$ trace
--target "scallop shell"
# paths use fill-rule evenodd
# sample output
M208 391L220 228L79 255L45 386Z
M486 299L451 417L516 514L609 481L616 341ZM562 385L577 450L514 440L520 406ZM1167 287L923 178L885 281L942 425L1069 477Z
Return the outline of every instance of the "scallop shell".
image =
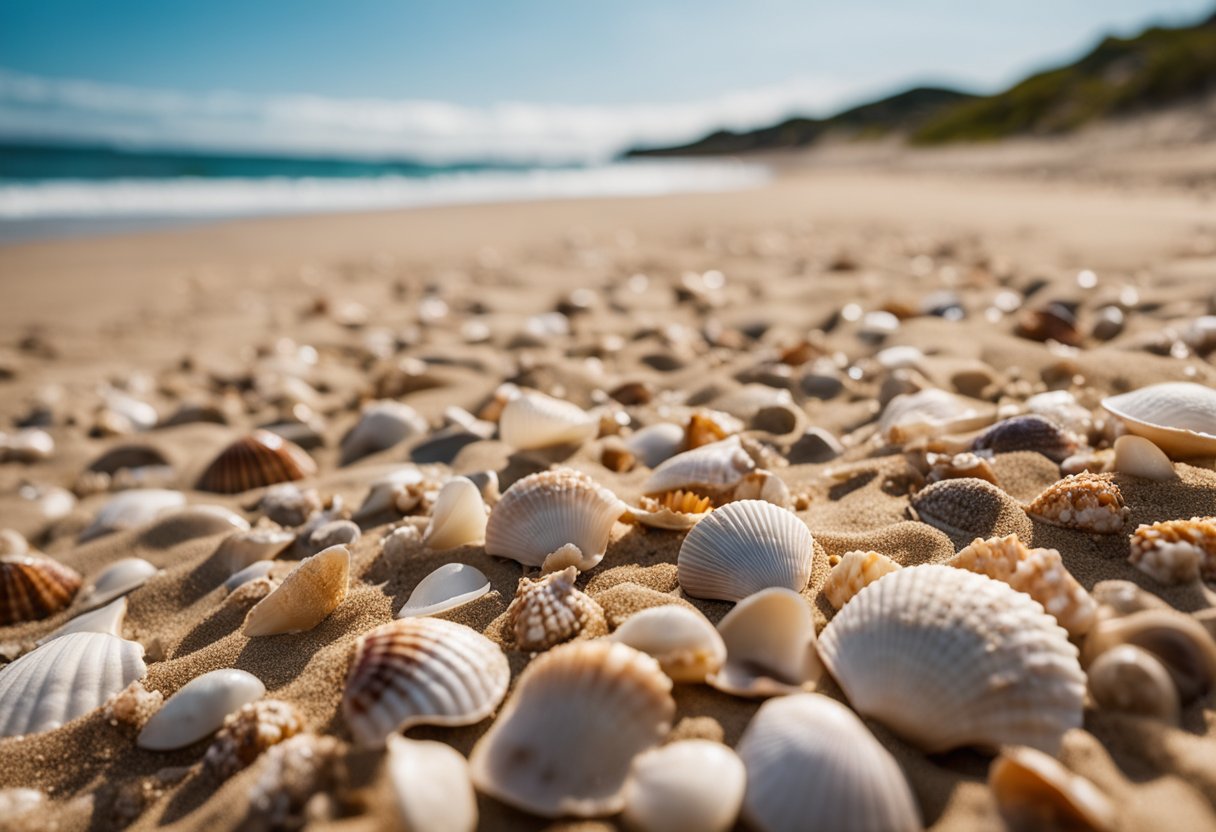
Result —
M338 544L304 560L284 578L283 582L249 611L241 630L249 638L307 631L316 626L338 607L346 597L349 581L350 553L345 547Z
M655 658L664 672L675 682L701 683L721 668L726 661L726 647L717 629L700 613L694 609L674 604L668 604L642 610L630 616L608 638L623 643Z
M756 469L756 464L738 436L732 436L724 440L705 445L676 455L661 463L651 474L643 485L642 491L648 495L662 494L682 490L692 491L699 494L718 494L731 490L748 474Z
M684 539L677 560L680 587L692 597L736 601L768 587L783 587L799 592L807 585L811 574L814 550L812 536L806 524L791 512L764 501L746 500L729 504L715 511L695 526Z
M101 707L105 701L145 674L146 667L142 658L143 649L139 644L103 633L74 633L53 640L0 669L0 736L17 736L48 731Z
M995 408L987 403L968 399L939 389L932 388L913 393L907 393L896 396L886 406L879 421L879 429L884 439L891 444L901 444L915 438L974 429L990 423L995 415Z
M1150 440L1134 435L1124 435L1115 439L1113 470L1129 475L1160 482L1176 480L1178 476L1168 456Z
M764 832L800 832L804 830L885 830L889 832L918 832L923 828L915 799L897 763L854 713L835 701L819 694L797 694L768 701L759 709L736 746L748 778L741 817L749 827Z
M624 504L609 490L597 484L587 474L566 468L558 468L525 477L512 485L491 512L486 529L486 554L513 559L528 566L540 566L546 573L573 564L581 570L587 570L598 564L605 554L613 526L625 510Z
M454 609L481 597L490 591L491 585L485 575L474 567L459 563L450 563L437 568L418 583L396 617L401 618L431 616Z
M142 558L125 558L114 562L103 571L81 595L80 600L81 608L92 609L103 605L138 588L159 571L157 567Z
M623 644L594 639L559 647L536 658L521 674L512 696L497 719L475 746L469 759L474 782L480 791L514 807L543 817L608 815L623 809L625 783L634 757L658 743L668 731L675 710L670 681L654 659Z
M1052 420L1039 415L1030 414L1006 419L987 429L972 442L972 450L999 453L1022 451L1032 451L1042 454L1058 464L1077 451L1078 438Z
M157 489L136 489L123 492L109 499L98 512L91 524L82 532L79 539L83 542L117 531L142 526L157 518L162 512L184 506L186 501L184 495L176 491Z
M271 699L261 699L244 705L224 719L223 725L203 757L204 767L217 777L226 778L254 762L264 751L302 732L304 728L304 721L298 710L288 702Z
M839 610L862 589L885 575L900 569L901 565L886 556L874 551L851 551L846 553L834 563L822 591L825 596L835 609Z
M506 611L506 623L514 634L516 646L521 650L541 651L576 637L585 631L606 630L606 624L603 611L598 603L574 587L579 572L572 566L534 581L526 577L520 579L515 597Z
M411 740L394 734L387 741L387 771L404 828L410 832L472 832L477 828L478 818L477 800L469 775L468 764L462 755L450 746L440 742Z
M599 424L598 415L586 412L577 405L530 390L524 390L506 403L499 420L499 433L502 441L513 448L524 450L538 449L557 445L580 444L594 438L598 434Z
M410 406L394 400L381 400L371 402L364 406L359 420L341 440L339 465L347 465L365 456L385 450L413 437L426 433L428 427L426 421Z
M1124 505L1121 492L1109 475L1081 473L1066 477L1047 488L1027 506L1026 511L1033 517L1050 524L1092 533L1107 534L1120 532L1131 511Z
M418 725L458 726L475 724L491 714L505 695L511 675L505 655L496 644L467 626L440 619L414 617L389 622L359 638L347 678L343 700L343 714L358 744L370 747L381 747L388 735Z
M259 561L272 560L285 551L296 539L296 534L276 527L256 527L247 531L238 531L222 541L217 551L217 556L225 570L233 574Z
M137 738L137 745L141 748L158 751L167 751L185 747L219 730L229 714L265 695L265 686L257 677L243 670L227 668L207 672L193 679L172 695L144 726Z
M797 592L781 587L774 587L753 594L744 599L719 622L718 629L726 649L726 661L722 669L708 678L710 685L733 695L749 697L773 696L799 692L814 686L822 676L823 668L818 658L814 624L808 604Z
M1121 420L1129 433L1147 438L1169 455L1179 457L1216 455L1216 391L1206 386L1188 382L1171 382L1151 386L1127 393L1106 398L1102 402L1103 408Z
M676 454L680 449L684 440L684 428L680 425L672 423L657 423L640 429L625 439L625 448L649 468L655 468Z
M1166 667L1184 703L1190 702L1216 687L1216 643L1201 623L1192 617L1172 609L1150 609L1119 617L1101 620L1088 635L1083 645L1081 657L1084 665L1090 667L1105 652L1119 645L1132 644L1152 654Z
M678 531L690 529L712 511L712 502L710 498L686 491L675 491L655 497L640 497L637 506L629 506L629 513L640 523L649 527Z
M115 636L121 636L127 610L127 602L125 598L120 598L103 607L74 617L62 626L38 641L38 645L45 644L56 638L76 632L91 632L104 633Z
M46 618L66 607L80 588L81 576L74 570L48 557L37 554L22 554L0 556L0 627Z
M1054 752L1067 729L1081 726L1085 678L1065 631L1031 597L984 576L939 564L904 568L865 588L831 620L819 638L820 656L858 713L877 720L924 751L935 752L970 745L989 747L1010 743L1027 745Z
M226 494L234 494L279 483L304 479L316 474L316 464L303 449L278 435L265 430L258 430L233 442L218 455L199 478L196 486L198 490Z
M1189 520L1175 520L1140 525L1131 536L1129 561L1139 569L1163 584L1174 584L1191 582L1202 578L1206 580L1216 579L1216 517L1194 517Z
M1154 655L1132 644L1121 644L1104 652L1096 658L1087 670L1089 694L1099 708L1155 718L1174 724L1178 724L1181 706L1178 691L1168 670Z
M625 791L625 806L623 816L630 828L643 832L684 832L691 829L700 832L726 832L734 827L744 796L747 774L742 761L727 745L706 740L692 739L674 742L643 753L634 759Z
M487 519L486 508L479 490L472 481L464 477L454 477L443 486L433 507L431 519L423 539L424 544L433 549L445 549L466 545L481 545L485 539Z
M1020 504L1001 489L983 480L972 478L947 479L931 485L911 496L910 513L915 519L933 526L959 541L1000 534L1017 533L1030 537L1031 527Z
M1029 830L1086 830L1090 832L1112 832L1119 827L1118 816L1114 805L1092 782L1067 770L1054 758L1033 748L1011 747L1003 750L990 766L988 783L1007 829L1022 832Z

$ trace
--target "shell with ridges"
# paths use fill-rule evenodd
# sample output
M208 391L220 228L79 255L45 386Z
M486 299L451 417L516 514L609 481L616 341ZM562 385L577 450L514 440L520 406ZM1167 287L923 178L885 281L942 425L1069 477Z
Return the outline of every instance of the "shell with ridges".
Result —
M91 524L81 533L80 540L84 542L113 532L137 527L149 523L164 511L185 506L185 497L180 492L160 489L136 489L122 492L109 499L98 512Z
M167 751L185 747L220 729L229 714L263 696L266 686L255 676L240 669L226 668L207 672L193 679L172 695L144 726L137 739L137 746L148 750Z
M1141 524L1131 536L1129 561L1139 569L1163 584L1187 583L1202 578L1206 580L1216 579L1216 517L1194 517L1188 520L1173 520L1149 524Z
M1124 422L1128 432L1148 439L1169 455L1176 457L1216 455L1216 391L1206 386L1188 382L1171 382L1154 385L1104 399L1101 406Z
M363 457L392 447L408 439L426 432L428 423L411 406L393 400L377 400L364 405L359 420L341 440L339 465L347 465Z
M234 494L279 483L304 479L316 474L316 464L306 452L294 443L268 431L260 429L235 441L220 452L199 478L196 487L201 491L228 494Z
M599 428L599 417L593 413L586 412L575 404L531 390L524 390L506 403L499 420L499 431L502 441L513 448L524 450L536 449L565 444L580 444L595 437Z
M459 563L450 563L439 567L430 573L417 584L405 604L397 614L397 618L430 616L454 609L481 597L490 591L491 585L485 575L474 567Z
M1168 456L1150 440L1134 435L1125 435L1117 438L1114 443L1114 453L1113 470L1129 475L1160 482L1176 480L1178 476Z
M121 636L127 610L127 602L125 598L120 598L105 606L77 616L38 641L39 646L56 638L76 632L96 632L105 633L115 636Z
M857 551L849 551L833 562L832 568L822 590L824 594L835 609L840 609L863 588L884 576L901 568L901 565L886 556L874 551Z
M1122 644L1133 644L1153 654L1168 670L1184 703L1189 702L1216 687L1216 643L1203 626L1192 617L1172 609L1150 609L1125 616L1100 620L1084 641L1081 656L1083 664L1089 668L1104 652Z
M36 554L17 554L0 557L0 627L45 618L66 607L80 588L81 576L74 570L49 557Z
M644 496L639 499L637 505L628 507L629 513L641 524L651 527L678 531L692 528L712 511L712 500L708 497L704 497L693 492L679 490L654 497Z
M158 568L149 562L140 558L124 558L112 563L81 593L80 602L82 608L91 609L101 606L140 587L151 577L158 573Z
M910 512L915 519L933 526L952 537L966 540L998 534L1019 533L1029 537L1031 526L1020 504L1005 492L992 484L976 478L960 478L940 481L923 489L912 496L910 502Z
M800 594L781 586L760 591L743 599L719 622L718 629L726 649L726 661L722 669L707 679L717 689L739 696L750 697L777 696L811 688L822 677L823 667L818 658L814 624L809 606Z
M387 770L404 828L410 832L472 832L477 828L478 816L477 802L465 758L453 748L441 742L413 740L394 734L387 739Z
M1099 534L1118 533L1122 528L1131 511L1124 505L1121 492L1110 476L1085 472L1069 476L1048 487L1027 506L1026 510L1032 517L1054 525Z
M692 739L674 742L643 753L634 760L625 791L624 818L631 829L641 832L683 832L688 829L703 832L726 832L733 827L743 800L746 783L746 772L742 761L728 746L707 740Z
M1078 445L1078 438L1052 420L1039 415L1031 414L1006 419L987 429L972 442L972 450L999 453L1019 451L1035 451L1058 463L1075 453Z
M1092 782L1067 770L1054 758L1033 748L1008 747L990 765L988 783L1007 828L1016 832L1032 830L1085 830L1089 832L1113 832L1119 825L1115 806Z
M284 578L282 583L249 611L242 629L243 634L251 638L271 635L302 632L312 629L329 615L346 597L349 581L350 554L345 546L337 545L324 550L304 560Z
M1178 724L1181 705L1178 691L1168 670L1154 655L1132 644L1121 644L1102 653L1087 669L1089 693L1096 705L1101 708L1161 719L1172 724Z
M694 609L674 604L667 604L642 610L630 616L617 628L609 638L644 652L656 659L665 673L675 682L699 683L720 669L726 660L726 647L717 629L700 613Z
M599 604L574 586L579 572L572 566L535 581L525 577L520 579L515 597L506 611L506 623L513 633L516 646L522 650L541 651L586 632L606 631L605 615Z
M432 510L432 515L422 542L432 549L445 549L466 545L477 545L485 542L487 511L479 489L471 480L460 476L451 478L440 490Z
M642 489L645 494L652 495L684 490L693 491L699 494L713 494L726 492L732 489L748 474L756 469L756 464L738 436L732 436L724 440L705 445L676 455L664 461L654 470L644 483Z

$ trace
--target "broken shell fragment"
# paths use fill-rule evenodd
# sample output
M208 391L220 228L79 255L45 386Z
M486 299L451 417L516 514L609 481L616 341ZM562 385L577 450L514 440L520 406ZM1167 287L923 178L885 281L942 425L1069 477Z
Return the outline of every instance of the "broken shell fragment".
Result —
M1161 482L1176 480L1178 476L1169 458L1162 450L1149 440L1136 435L1124 435L1115 439L1113 470L1124 474Z
M285 577L280 585L250 610L241 631L249 638L307 631L316 626L338 607L346 597L349 581L350 553L344 546L338 545L327 549L303 561Z
M391 735L387 742L387 771L404 829L414 832L472 832L477 828L478 814L477 803L466 760L458 751L441 742L411 740L399 735Z
M520 579L516 594L506 612L506 623L513 633L516 645L520 650L541 651L587 632L606 631L605 615L599 604L574 586L579 572L571 566L535 581L525 577Z
M506 403L499 420L499 431L502 441L513 448L524 450L538 449L565 444L580 444L595 437L599 428L598 414L586 412L575 404L531 390L524 390Z
M466 545L478 545L484 542L487 522L487 511L479 489L472 481L464 477L454 477L441 488L432 510L432 515L422 542L432 549L446 549Z
M834 563L822 591L834 608L839 610L862 589L885 575L900 569L901 565L886 556L874 551L852 551L846 553Z
M623 643L655 658L665 673L675 682L701 683L721 668L726 659L726 647L717 629L700 613L693 609L675 604L668 604L642 610L630 616L608 638Z
M683 832L688 829L703 832L726 832L733 827L744 797L746 782L745 766L732 749L722 743L694 739L674 742L646 752L635 758L625 790L624 818L630 827L641 832Z
M1124 504L1121 492L1110 475L1081 473L1066 477L1047 488L1027 506L1026 511L1032 517L1057 526L1098 534L1119 533L1130 514L1130 510Z
M474 567L460 563L449 563L437 568L418 583L396 617L401 618L431 616L454 609L481 597L490 591L491 585L485 575Z
M995 408L987 403L969 399L938 389L931 388L917 392L898 395L887 404L879 421L879 429L884 439L891 444L901 444L918 437L970 430L990 423L995 415Z
M193 679L171 696L143 727L137 739L137 746L148 750L167 751L185 747L219 730L229 714L264 695L265 687L257 677L243 670L226 668L207 672Z
M1216 391L1206 386L1188 382L1171 382L1146 387L1127 393L1106 398L1102 402L1103 408L1121 420L1130 433L1146 438L1166 453L1174 457L1208 456L1216 454Z
M81 576L74 570L45 555L24 553L0 556L0 627L46 618L66 607L80 588Z
M1101 708L1160 719L1177 725L1181 706L1178 692L1166 667L1152 654L1132 644L1121 644L1101 654L1088 668L1088 690L1094 702Z
M1118 816L1112 802L1090 781L1065 769L1056 759L1036 749L1024 747L1007 747L990 765L988 782L1003 820L1010 832L1036 832L1047 829L1069 829L1093 832L1113 832L1118 826Z
M315 462L302 448L272 432L260 429L247 436L238 439L223 450L204 471L197 483L198 490L224 494L235 494L279 483L300 480L314 475L317 470Z
M742 600L719 622L718 629L726 649L726 661L722 669L708 678L709 685L736 696L755 697L783 695L813 688L822 675L823 667L818 658L814 624L809 606L800 594L781 586L760 591Z
M1206 580L1216 579L1216 517L1194 517L1189 520L1175 520L1140 525L1130 537L1130 562L1143 572L1164 584L1188 583L1202 578Z
M80 601L82 609L92 609L105 604L138 588L159 571L157 567L142 558L125 558L116 561L106 568L81 595Z

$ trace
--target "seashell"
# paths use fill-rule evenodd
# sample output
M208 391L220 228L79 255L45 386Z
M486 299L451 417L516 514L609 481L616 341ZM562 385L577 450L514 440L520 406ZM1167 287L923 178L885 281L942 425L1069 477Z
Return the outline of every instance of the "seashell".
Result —
M167 751L185 747L219 730L231 713L265 695L265 686L257 677L243 670L227 668L207 672L193 679L172 695L144 726L137 738L136 744L141 748L157 751Z
M595 566L604 556L613 526L625 510L624 504L609 490L597 484L587 474L566 468L558 468L528 476L514 483L491 512L486 529L486 554L510 558L528 566L540 566L546 573L572 564L585 571Z
M121 598L93 611L84 613L75 617L37 642L39 646L59 637L78 632L91 632L104 633L115 636L121 636L127 610L127 602L125 598Z
M526 667L503 711L474 747L469 762L477 790L512 806L543 817L608 815L623 809L625 783L635 756L658 743L668 731L676 707L670 693L672 684L654 659L625 645L604 640L591 640L563 646L543 654Z
M599 431L599 417L569 402L551 397L532 390L522 390L505 404L499 422L499 434L502 441L513 448L521 450L539 449L557 445L580 444L594 438Z
M106 722L115 727L120 726L136 730L140 730L156 712L161 708L164 698L160 691L146 689L138 679L107 700L102 710L102 714Z
M910 514L916 520L929 524L953 537L971 539L1022 530L1029 536L1030 526L1020 505L1004 491L988 482L973 478L947 479L930 485L913 495L910 500Z
M804 522L791 512L763 501L747 500L729 504L715 511L695 526L684 539L677 560L680 587L692 597L736 601L768 587L784 587L798 592L806 586L811 574L814 550L812 535Z
M53 640L0 669L0 736L16 736L39 733L54 729L103 705L106 700L146 673L140 644L102 633L74 633Z
M1052 302L1038 308L1027 310L1021 315L1015 328L1015 333L1024 338L1042 342L1055 341L1068 346L1079 347L1082 341L1082 335L1078 327L1076 317L1068 307L1058 302Z
M338 545L349 546L358 541L362 533L358 525L349 520L341 519L326 522L312 529L307 535L307 552L313 554Z
M726 832L734 827L744 796L746 781L745 767L735 752L725 745L707 740L692 739L674 742L642 753L634 759L625 789L623 816L630 828L643 832L683 832L688 829L703 832Z
M1082 647L1081 660L1086 667L1090 666L1105 652L1121 644L1133 644L1153 654L1169 671L1183 703L1188 703L1216 687L1216 644L1203 626L1192 617L1171 609L1153 609L1099 621L1087 637Z
M1030 549L1014 534L1003 538L977 539L948 561L948 565L985 575L1005 583L1037 600L1073 638L1082 636L1094 625L1097 615L1097 603L1066 569L1058 550L1041 548Z
M819 655L858 713L880 722L910 742L931 753L969 745L993 747L1005 744L1022 744L1054 752L1068 729L1081 726L1085 678L1065 631L1032 598L988 577L947 566L924 565L904 568L863 589L831 619L819 638Z
M321 498L315 489L302 489L294 483L289 482L271 486L261 496L253 507L274 523L291 528L301 526L312 516L324 508Z
M913 393L900 394L890 401L884 409L879 421L879 431L889 444L902 444L914 438L970 430L990 423L995 415L995 409L987 403L968 399L939 389L932 388Z
M642 486L643 494L652 495L684 490L702 494L724 493L734 488L745 476L756 468L756 464L738 436L732 436L726 439L678 454L661 463L651 474Z
M783 508L789 508L792 502L792 497L789 489L782 479L770 471L757 469L747 475L735 486L730 495L732 500L761 500Z
M386 512L398 513L396 507L397 498L411 487L420 485L426 480L421 470L416 465L407 465L399 468L373 482L366 497L352 518L359 522Z
M1121 644L1104 652L1095 659L1088 669L1088 690L1096 705L1101 708L1155 718L1174 724L1178 724L1181 706L1179 695L1168 669L1152 654L1132 644Z
M158 424L159 417L154 407L146 402L112 388L107 388L103 394L106 408L121 417L129 423L133 430L141 432L150 430Z
M671 530L685 530L691 528L707 516L712 509L712 499L686 491L675 491L655 497L640 497L637 506L630 506L628 510L631 516L640 523L649 527Z
M158 449L150 445L126 443L118 445L109 449L87 466L88 471L105 473L112 475L123 469L172 466L170 460Z
M1107 534L1120 532L1131 511L1124 505L1121 492L1110 475L1085 473L1067 476L1046 489L1026 507L1027 513L1033 518L1058 526L1092 533Z
M39 827L33 821L46 811L49 800L45 793L37 789L18 787L0 788L0 816L12 825L12 829L17 830L26 828L35 829Z
M269 560L255 562L244 568L234 573L225 581L224 586L227 592L231 593L243 585L267 576L274 567L274 562Z
M1095 584L1091 593L1100 606L1100 613L1108 617L1112 615L1126 615L1146 609L1161 609L1170 607L1167 603L1151 593L1146 591L1131 581L1119 580L1105 580Z
M684 440L684 427L673 423L658 423L640 429L625 439L625 448L648 467L654 468L673 456L680 450Z
M956 454L938 453L927 453L925 460L929 468L926 478L928 484L948 479L971 478L980 479L999 486L998 480L989 460L974 453L965 452Z
M427 422L410 406L394 400L378 400L366 404L362 409L360 419L341 440L339 465L347 465L361 458L390 448L418 435L425 434L428 428Z
M163 511L144 532L142 536L146 539L153 538L159 546L168 546L203 537L250 530L250 525L242 516L222 506L201 504Z
M57 520L67 516L75 509L77 502L76 496L66 489L54 486L27 483L20 486L17 491L21 499L35 503L39 515L49 521Z
M1054 758L1033 748L1009 747L1002 750L989 768L988 783L1006 828L1013 832L1037 832L1041 830L1086 830L1090 832L1112 832L1119 827L1118 815L1112 802L1089 780L1066 769Z
M257 562L272 560L285 551L297 539L295 534L276 527L257 527L246 531L238 531L222 541L217 551L217 556L225 570L234 574Z
M430 522L423 538L424 544L433 549L447 549L465 545L479 545L485 542L487 513L480 491L472 481L464 477L453 477L442 488L434 505Z
M1139 569L1163 584L1188 583L1202 578L1206 580L1216 579L1216 517L1194 517L1189 520L1173 520L1149 524L1141 524L1131 536L1129 561Z
M343 714L358 744L380 748L388 735L419 725L461 726L475 724L490 715L505 696L511 673L505 655L496 644L465 625L440 619L411 617L383 625L359 637L343 694Z
M50 434L38 428L25 428L10 436L0 435L0 462L9 461L27 464L32 464L50 459L54 453L55 443Z
M472 832L477 828L478 818L477 802L466 760L458 751L441 742L412 740L393 734L387 741L387 769L404 829L414 832Z
M340 762L345 750L342 743L336 738L308 733L299 733L269 748L259 761L247 792L249 809L239 825L250 832L267 832L271 830L299 829L334 819L327 810L329 802L316 796L329 794L340 787Z
M344 546L337 545L304 560L284 578L281 584L249 611L242 629L243 634L251 638L270 635L304 632L316 626L341 604L347 593L349 581L350 553Z
M450 563L441 566L429 574L418 583L396 617L401 618L431 616L454 609L481 597L490 591L491 585L485 575L474 567L460 563Z
M28 554L30 550L29 545L24 536L15 530L11 529L0 529L0 557L19 556Z
M750 697L771 696L795 693L813 686L822 675L823 668L818 658L814 625L809 606L797 592L780 586L760 591L745 598L720 621L718 626L727 654L725 665L708 679L710 685L733 695Z
M260 429L233 442L216 457L203 473L196 484L197 490L227 494L234 494L279 483L304 479L316 474L316 464L302 448L274 433Z
M1167 454L1174 457L1203 456L1216 455L1216 391L1206 386L1188 382L1171 382L1154 385L1104 399L1101 406L1122 421L1128 432L1151 441Z
M1031 414L1006 419L987 429L974 440L971 447L973 451L987 451L993 453L1003 453L1019 451L1035 451L1058 463L1076 452L1078 444L1077 437L1050 419L1040 415Z
M91 524L82 532L79 539L83 542L117 531L133 528L147 524L167 510L183 507L186 503L184 495L176 491L157 489L136 489L123 492L109 499L98 512Z
M1028 412L1045 417L1075 435L1082 437L1086 436L1092 427L1093 421L1092 415L1088 409L1078 403L1074 395L1069 390L1056 390L1040 393L1029 397L1024 404Z
M521 650L541 651L576 637L585 630L606 629L604 614L599 604L574 586L579 570L571 566L535 581L526 577L521 578L514 598L506 611L506 622L514 634L516 646Z
M304 728L304 721L298 710L288 702L271 699L261 699L244 705L224 718L223 726L205 753L203 760L204 767L218 778L226 778L254 762L264 751L302 732Z
M915 799L897 762L850 709L827 697L816 694L795 694L766 702L759 709L739 740L737 751L746 768L747 783L741 816L748 827L765 832L797 832L810 829L855 830L887 830L891 832L918 832L923 828Z
M701 683L721 668L726 659L726 647L719 632L702 614L691 608L673 604L667 604L642 610L628 617L608 638L639 650L655 658L664 672L675 682Z
M730 436L741 432L745 426L741 419L730 413L719 410L699 409L691 414L684 428L683 449L690 450L725 439Z
M1165 453L1148 439L1133 435L1124 435L1115 439L1113 470L1136 477L1162 482L1176 480L1178 476L1174 469L1173 464Z
M834 608L839 610L862 589L885 575L900 569L901 565L886 556L874 551L852 551L846 553L834 563L822 591Z
M159 572L158 568L142 558L125 558L114 562L103 571L81 595L80 604L83 609L92 609L103 605L140 587L151 577Z
M68 606L80 587L82 578L76 571L51 558L38 554L13 554L0 556L0 626L7 626L45 618Z

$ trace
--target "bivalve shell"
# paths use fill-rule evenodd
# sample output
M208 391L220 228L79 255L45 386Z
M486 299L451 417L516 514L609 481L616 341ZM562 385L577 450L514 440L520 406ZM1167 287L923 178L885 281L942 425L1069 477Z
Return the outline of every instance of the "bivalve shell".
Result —
M972 450L994 453L1003 453L1019 451L1035 451L1058 463L1075 453L1078 445L1077 437L1051 420L1039 415L1031 414L1006 419L987 429L972 442Z
M1104 408L1122 421L1130 433L1146 438L1172 457L1205 456L1216 455L1216 391L1206 386L1188 382L1170 382L1147 387L1127 393L1106 398L1101 402Z
M147 580L158 572L158 568L149 562L140 558L125 558L114 562L108 567L82 592L80 602L83 609L91 609L101 606L142 586Z
M56 638L76 632L93 632L104 633L115 636L121 636L127 610L127 602L125 598L120 598L103 607L74 617L62 626L38 641L38 645L45 644Z
M414 832L472 832L477 828L478 814L477 803L466 760L452 747L440 742L411 740L398 735L388 737L387 769L404 829Z
M307 631L316 626L338 607L346 597L349 581L350 554L345 546L337 545L324 550L304 560L284 578L281 584L252 608L245 619L242 631L249 638Z
M207 672L193 679L171 696L144 726L137 738L137 746L148 750L167 751L185 747L219 730L228 715L265 695L265 686L257 677L243 670L227 668Z
M81 576L74 570L48 557L36 553L0 556L0 627L46 618L66 607L80 588Z
M276 527L265 527L259 526L246 531L239 531L224 539L217 550L217 555L226 571L233 574L259 561L272 560L285 551L296 539L296 534Z
M1053 757L1032 748L1010 747L1003 750L990 766L988 781L1002 818L1010 832L1029 832L1041 830L1085 830L1089 832L1112 832L1119 826L1117 812L1112 802L1090 781L1067 770Z
M834 563L822 591L834 608L839 610L862 589L886 575L900 569L901 565L886 556L874 551L858 551L847 552Z
M397 618L422 617L434 615L454 609L481 597L490 591L491 584L483 573L474 567L460 563L449 563L437 568L416 585L405 604L397 614Z
M594 438L598 434L599 424L598 415L586 412L577 405L530 390L524 390L506 403L499 420L499 431L502 441L513 448L527 450L567 444L580 444Z
M690 529L712 511L712 502L709 498L685 491L675 491L655 497L644 496L639 499L637 506L629 506L629 513L641 524L649 527L680 531Z
M719 632L708 619L694 609L674 604L668 604L642 610L630 616L608 637L655 657L665 673L675 682L701 683L721 668L726 661L726 647Z
M995 408L987 403L968 399L939 389L932 388L913 393L907 393L896 396L886 406L879 421L879 429L884 439L890 444L901 444L918 437L962 431L977 428L990 423L995 415Z
M737 435L726 439L699 447L673 456L662 463L652 472L643 485L642 490L647 496L684 490L702 494L718 494L730 491L748 474L755 470L756 463Z
M822 676L823 668L818 658L814 624L808 603L796 592L779 586L760 591L744 599L719 622L718 629L726 649L726 661L721 670L707 679L714 687L737 696L754 697L773 696L799 692L813 687Z
M513 631L516 647L529 651L541 651L585 633L593 634L607 630L603 611L599 604L574 586L579 572L572 566L535 581L525 577L520 579L515 597L506 611L506 624Z
M1019 503L997 486L977 478L959 478L945 480L932 484L913 495L910 500L910 512L915 519L933 526L959 541L1002 534L1016 533L1029 537L1032 527Z
M1026 510L1032 517L1057 526L1098 534L1119 533L1131 512L1124 504L1121 492L1110 476L1085 472L1069 476L1051 485L1028 505Z
M625 448L649 468L655 468L678 452L684 440L684 428L680 425L670 422L653 424L640 429L625 439Z
M224 449L207 468L196 483L198 490L216 493L233 494L284 482L302 480L315 474L317 469L314 461L303 449L288 440L266 430L259 430L237 440Z
M741 760L729 747L717 742L693 739L674 742L643 753L634 760L625 792L624 818L630 827L641 832L684 832L691 829L700 832L726 832L733 827L744 797L746 782L746 770Z
M392 447L415 436L423 434L427 431L427 422L411 406L393 400L381 400L371 402L364 406L359 420L341 440L339 465L347 465L363 457Z
M1114 453L1113 470L1129 475L1160 482L1176 480L1178 476L1168 456L1150 440L1134 435L1125 435L1117 438L1114 443Z
M1206 580L1216 579L1216 517L1194 517L1189 520L1175 520L1140 525L1131 536L1129 561L1139 569L1163 584L1188 583L1202 578Z
M432 515L423 539L424 544L433 549L445 549L466 545L478 545L484 542L487 522L487 511L479 489L472 481L464 477L453 477L440 490L432 511Z
M92 522L80 535L80 540L84 542L113 532L142 526L154 520L160 513L185 506L185 497L180 492L160 489L134 489L117 494L104 504Z

